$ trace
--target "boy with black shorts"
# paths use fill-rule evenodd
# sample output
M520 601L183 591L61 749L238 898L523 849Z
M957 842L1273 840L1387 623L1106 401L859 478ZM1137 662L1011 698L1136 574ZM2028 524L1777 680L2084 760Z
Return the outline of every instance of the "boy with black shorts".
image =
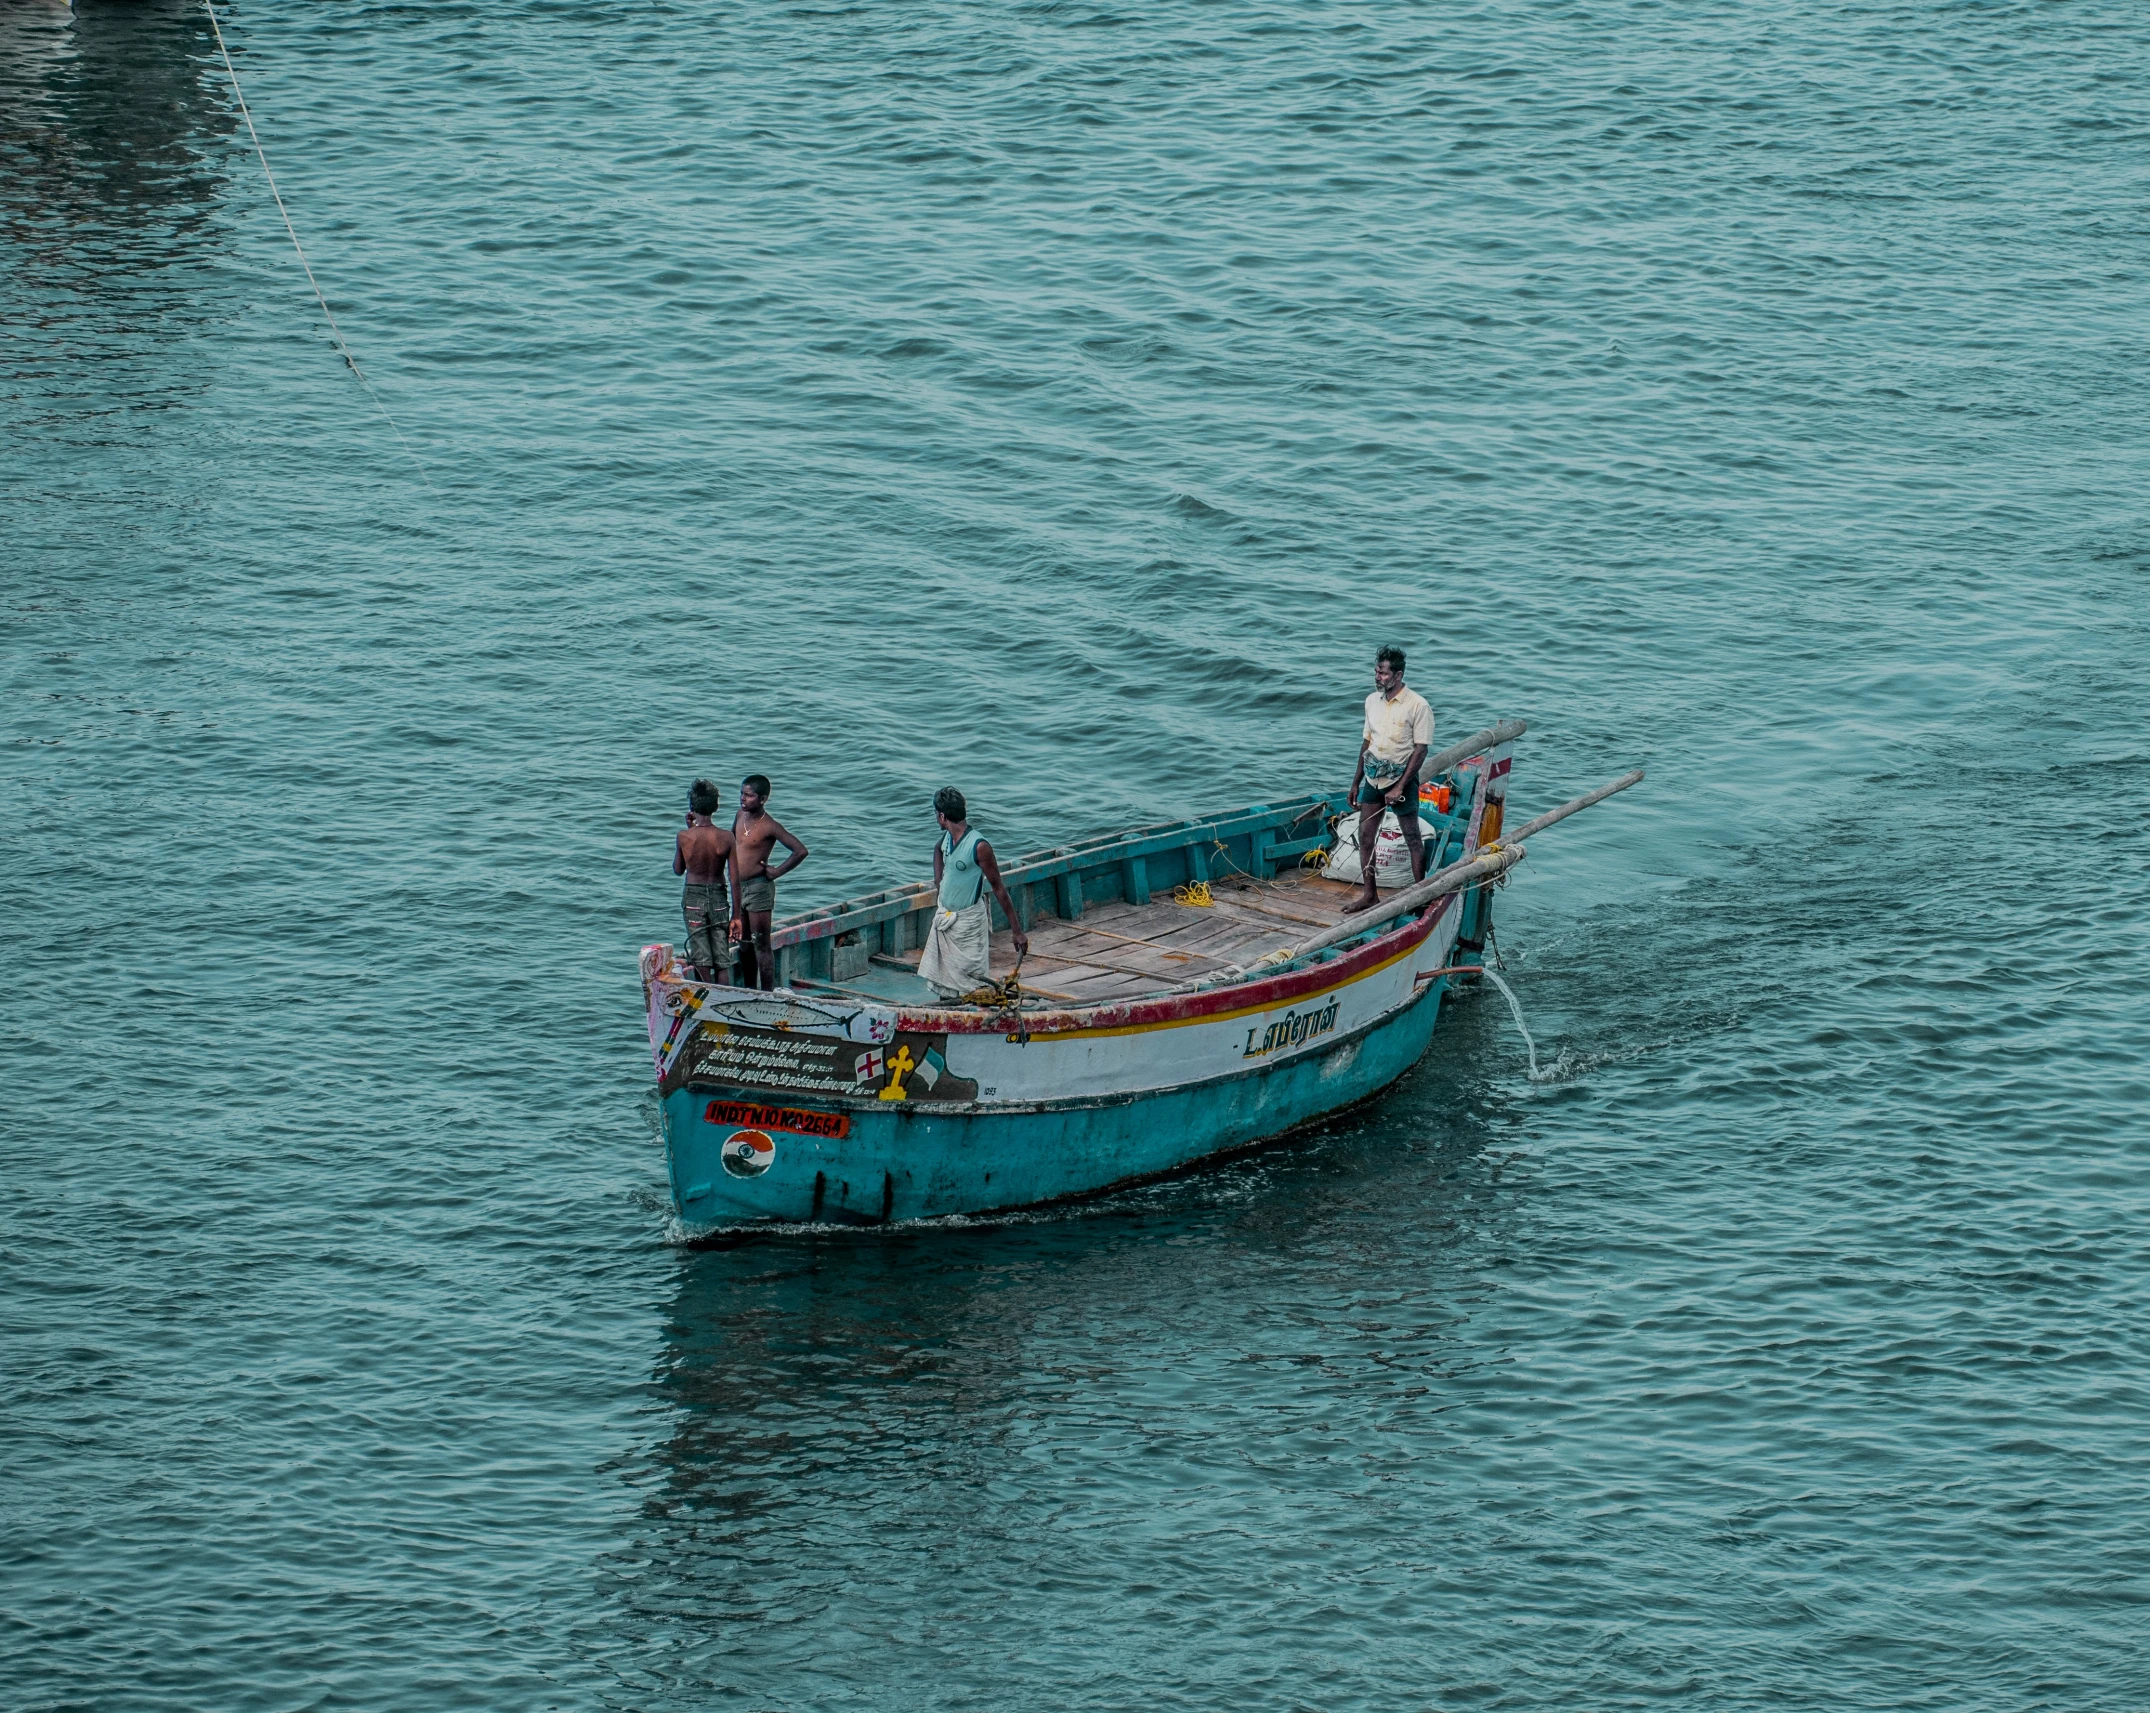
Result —
M743 781L733 827L735 873L738 878L735 906L743 929L740 945L741 985L768 990L775 987L775 961L770 943L777 881L806 859L808 848L765 811L772 788L768 777L755 773ZM768 857L779 843L793 854L773 869L768 865Z

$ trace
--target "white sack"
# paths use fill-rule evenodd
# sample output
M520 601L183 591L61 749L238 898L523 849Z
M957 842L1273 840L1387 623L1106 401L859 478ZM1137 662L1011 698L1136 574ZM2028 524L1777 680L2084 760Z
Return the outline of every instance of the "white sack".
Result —
M1376 840L1376 877L1378 886L1395 889L1412 884L1410 854L1396 809L1385 812ZM1338 823L1336 844L1321 872L1327 878L1359 885L1362 881L1362 859L1358 842L1359 816L1355 809ZM1423 832L1424 823L1415 821Z

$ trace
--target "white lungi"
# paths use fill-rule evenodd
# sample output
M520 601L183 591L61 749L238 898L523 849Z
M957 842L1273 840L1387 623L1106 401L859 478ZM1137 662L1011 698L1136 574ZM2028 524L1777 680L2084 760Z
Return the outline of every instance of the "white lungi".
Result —
M943 998L954 998L973 991L991 980L989 902L984 898L961 912L937 907L920 963L918 972Z

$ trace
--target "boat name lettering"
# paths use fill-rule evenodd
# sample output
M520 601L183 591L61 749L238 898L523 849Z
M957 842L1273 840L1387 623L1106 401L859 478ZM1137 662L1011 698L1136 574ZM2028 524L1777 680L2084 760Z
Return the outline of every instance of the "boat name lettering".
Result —
M1265 1027L1258 1024L1249 1028L1242 1058L1258 1057L1299 1045L1308 1040L1330 1032L1334 1028L1340 1002L1333 997L1326 1005L1303 1011L1289 1011Z
M849 1134L850 1121L847 1115L719 1099L709 1102L704 1113L704 1120L713 1125L731 1125L841 1139Z

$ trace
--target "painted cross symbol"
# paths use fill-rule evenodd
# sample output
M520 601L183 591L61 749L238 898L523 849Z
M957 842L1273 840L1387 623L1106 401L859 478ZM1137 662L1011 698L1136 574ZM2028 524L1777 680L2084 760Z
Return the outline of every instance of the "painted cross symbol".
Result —
M884 1101L901 1101L909 1098L903 1086L903 1077L918 1066L907 1046L900 1046L888 1056L889 1082L881 1091L878 1098Z

